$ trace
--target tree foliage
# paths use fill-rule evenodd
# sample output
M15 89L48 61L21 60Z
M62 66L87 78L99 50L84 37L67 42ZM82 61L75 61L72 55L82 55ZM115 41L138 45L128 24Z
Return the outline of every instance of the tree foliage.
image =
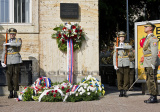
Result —
M99 28L100 46L101 44L102 43L109 44L109 41L113 41L114 40L113 37L116 37L117 28L117 24L118 26L119 31L122 30L126 32L126 0L99 0ZM145 21L156 20L160 19L160 1L158 0L128 0L128 4L129 12L128 11L129 19L129 28L130 38L134 38L134 23L137 22Z

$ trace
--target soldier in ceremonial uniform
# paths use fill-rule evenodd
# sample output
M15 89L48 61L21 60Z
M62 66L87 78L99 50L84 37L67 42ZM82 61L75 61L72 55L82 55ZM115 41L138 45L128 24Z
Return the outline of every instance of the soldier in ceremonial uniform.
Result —
M7 97L10 98L18 98L17 93L17 92L19 89L19 75L20 67L20 63L22 63L22 61L21 56L19 52L20 52L22 42L20 38L16 38L15 35L16 37L17 30L15 28L11 28L9 29L10 39L9 38L8 43L4 43L3 46L3 51L2 55L1 64L3 67L8 67L5 69L7 69L6 73L8 85L8 89L10 92L9 96ZM5 52L5 46L7 46L7 62L8 63L4 64Z
M144 70L145 68L146 80L147 85L150 95L151 95L149 99L144 101L146 103L157 103L158 88L157 87L157 71L159 63L158 54L158 41L157 37L153 34L153 32L156 26L153 24L149 22L144 26L144 31L147 35L147 36L143 45L144 63L143 61Z
M133 48L132 47L132 46L128 44L130 43L124 43L125 37L125 33L122 31L121 30L118 34L119 40L119 45L117 48L116 46L114 50L113 61L114 69L116 70L117 74L118 89L120 92L119 97L127 97L127 95L126 91L128 90L129 86L129 67L130 63L128 55L129 51L129 49ZM116 66L116 55L118 55L118 66ZM118 53L116 53L116 49L118 49Z

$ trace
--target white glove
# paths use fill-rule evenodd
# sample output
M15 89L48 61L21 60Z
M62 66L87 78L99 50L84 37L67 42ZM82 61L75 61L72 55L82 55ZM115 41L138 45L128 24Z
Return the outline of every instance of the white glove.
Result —
M152 69L155 69L155 66L151 64Z
M2 67L6 67L6 64L2 63L1 62Z
M114 47L117 49L123 49L123 47Z
M2 44L5 45L10 45L12 43L5 43L7 44Z
M113 69L118 70L118 67L116 66L113 67L115 68Z

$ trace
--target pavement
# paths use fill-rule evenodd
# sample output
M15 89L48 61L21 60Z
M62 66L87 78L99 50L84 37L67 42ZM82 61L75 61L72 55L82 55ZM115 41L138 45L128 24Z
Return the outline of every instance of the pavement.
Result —
M116 86L109 86L106 84L105 83L105 88L106 92L105 96L100 98L99 100L91 101L71 102L43 102L27 101L25 102L21 101L17 101L14 99L8 99L8 97L6 96L0 96L0 112L160 112L160 100L159 103L151 104L145 104L144 101L145 100L149 98L149 95L142 95L142 92L140 87L137 87L133 90L135 91L129 91L127 92L128 96L127 98L123 97L119 97L119 91L118 91ZM160 96L158 96L158 99L160 99Z

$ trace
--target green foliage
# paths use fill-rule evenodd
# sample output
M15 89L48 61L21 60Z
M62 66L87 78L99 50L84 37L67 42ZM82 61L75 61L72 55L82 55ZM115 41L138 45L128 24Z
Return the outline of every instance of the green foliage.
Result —
M33 101L32 97L33 93L33 89L29 87L28 86L27 90L23 95L23 101Z
M43 102L61 102L62 100L61 94L57 92L56 94L55 94L51 92L50 91L48 95L44 95L42 99L40 100ZM54 97L54 95L55 95L55 96Z
M76 94L73 94L68 97L66 101L69 102L73 102L86 101L98 100L99 99L99 95L97 93L91 92L90 96L89 94L88 96L87 93L84 93L81 95L76 96Z
M38 96L33 96L33 99L34 101L38 101L40 95Z
M55 82L51 84L52 86L60 84L59 82Z

